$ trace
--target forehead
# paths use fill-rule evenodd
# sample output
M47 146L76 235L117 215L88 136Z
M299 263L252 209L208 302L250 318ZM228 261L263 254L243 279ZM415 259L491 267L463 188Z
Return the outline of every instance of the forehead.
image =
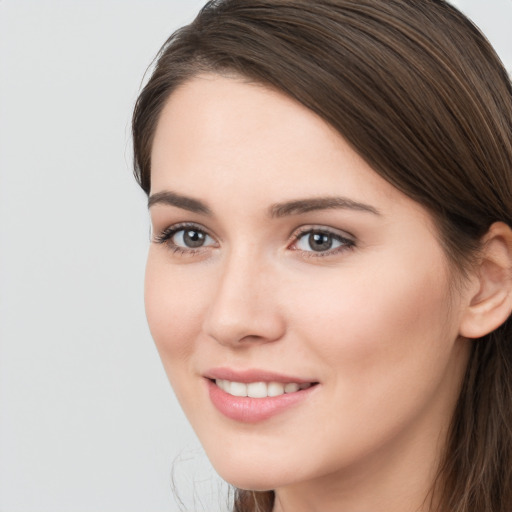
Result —
M162 111L156 130L152 151L152 194L169 189L185 195L223 204L227 201L245 209L253 202L269 204L302 197L341 194L362 202L386 202L390 208L399 203L405 203L408 207L421 208L380 177L348 144L332 127L310 110L282 93L261 85L245 82L241 79L221 77L216 75L201 75L185 83L172 94Z

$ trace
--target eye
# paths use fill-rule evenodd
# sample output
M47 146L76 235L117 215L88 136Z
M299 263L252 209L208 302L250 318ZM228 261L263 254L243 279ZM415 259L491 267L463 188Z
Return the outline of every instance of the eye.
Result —
M154 241L161 244L166 244L172 249L177 252L193 252L204 247L207 247L216 245L215 240L202 229L194 225L175 225L167 228L160 234L155 236Z
M342 236L341 235L327 230L317 229L310 229L306 231L303 231L296 236L296 241L293 248L300 251L311 253L318 253L318 255L322 255L322 253L332 254L342 250L354 247L355 243L354 241Z
M198 229L187 228L185 229L181 229L175 232L170 239L175 246L186 248L193 248L193 249L202 247L206 245L210 245L213 240L210 236L203 232Z

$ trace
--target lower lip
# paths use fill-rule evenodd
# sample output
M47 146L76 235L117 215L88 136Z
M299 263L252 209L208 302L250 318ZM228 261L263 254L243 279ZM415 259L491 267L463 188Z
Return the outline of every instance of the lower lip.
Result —
M231 419L239 422L248 423L254 423L265 420L280 413L306 399L317 386L316 384L306 389L291 393L287 393L274 397L259 398L243 397L237 397L229 394L222 390L212 381L208 379L207 382L210 398L213 404L222 414Z

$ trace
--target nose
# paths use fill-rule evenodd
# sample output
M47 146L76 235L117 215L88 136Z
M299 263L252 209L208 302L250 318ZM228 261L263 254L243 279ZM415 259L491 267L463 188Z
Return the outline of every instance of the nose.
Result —
M256 343L267 343L279 340L285 334L285 320L276 299L276 290L277 282L275 274L270 270L269 265L265 265L247 254L232 254L223 264L219 271L218 276L211 303L204 320L204 332L222 345L239 348Z

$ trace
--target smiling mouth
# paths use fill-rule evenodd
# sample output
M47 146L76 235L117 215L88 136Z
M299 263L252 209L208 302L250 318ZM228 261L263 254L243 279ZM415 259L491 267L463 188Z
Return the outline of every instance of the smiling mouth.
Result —
M216 386L231 396L240 397L259 398L276 397L287 394L295 393L299 391L304 390L316 385L316 382L305 383L257 382L245 383L220 379L212 379Z

